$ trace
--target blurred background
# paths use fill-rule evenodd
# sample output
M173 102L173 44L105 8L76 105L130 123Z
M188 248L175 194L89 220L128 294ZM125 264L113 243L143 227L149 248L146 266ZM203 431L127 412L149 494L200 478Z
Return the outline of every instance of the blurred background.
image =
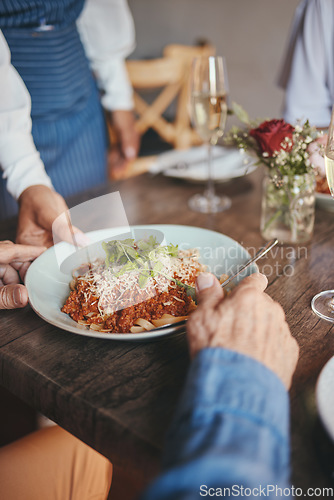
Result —
M137 46L130 59L154 58L160 57L164 46L173 43L192 45L200 41L208 41L216 47L218 55L224 55L226 59L231 99L242 105L249 113L251 117L276 118L281 117L282 109L283 92L276 84L286 46L293 15L299 0L168 0L128 0L135 21Z

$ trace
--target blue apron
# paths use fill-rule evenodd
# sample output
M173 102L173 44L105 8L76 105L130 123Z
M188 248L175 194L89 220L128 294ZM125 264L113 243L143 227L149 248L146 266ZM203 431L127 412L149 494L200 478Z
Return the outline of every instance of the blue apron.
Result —
M12 63L22 78L31 96L32 104L32 132L34 141L56 190L65 197L102 183L106 178L106 165L107 137L104 117L97 88L88 64L75 22L83 7L84 0L3 0L0 4L0 26L11 51ZM2 179L0 185L0 219L17 213L17 204L6 190L6 180Z

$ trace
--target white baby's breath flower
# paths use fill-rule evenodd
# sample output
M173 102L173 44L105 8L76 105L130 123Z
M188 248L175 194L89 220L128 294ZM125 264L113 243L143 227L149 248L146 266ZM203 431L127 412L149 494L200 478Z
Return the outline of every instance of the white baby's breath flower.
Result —
M310 156L308 150L310 144L321 135L314 127L311 127L308 121L299 121L294 128L291 136L285 136L279 146L279 151L275 150L272 154L266 151L262 152L260 144L255 145L254 141L249 141L250 138L249 129L239 128L232 130L230 136L238 147L248 152L253 151L258 158L263 158L263 162L267 167L276 169L284 174L289 172L298 174L308 170L313 162L313 158L309 159ZM268 144L271 145L271 140Z
M288 155L288 154L285 150L281 150L277 155L276 162L274 162L278 165L283 164L287 161Z

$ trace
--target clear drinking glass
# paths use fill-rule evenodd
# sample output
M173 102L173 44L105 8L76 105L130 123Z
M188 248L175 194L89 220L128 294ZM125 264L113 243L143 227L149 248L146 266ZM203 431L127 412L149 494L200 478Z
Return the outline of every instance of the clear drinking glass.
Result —
M312 310L320 317L328 321L334 322L334 290L329 290L318 293L311 301ZM328 138L325 153L326 176L332 197L334 198L334 106L333 108L331 117L331 121L328 133Z
M216 57L201 57L194 60L192 68L191 81L191 114L192 120L197 131L200 136L207 145L208 151L208 175L207 188L203 194L197 194L190 198L189 202L189 206L192 210L204 213L216 213L228 209L231 205L231 200L225 196L218 196L215 191L213 175L212 148L223 135L225 128L227 113L227 77L224 59L220 56Z

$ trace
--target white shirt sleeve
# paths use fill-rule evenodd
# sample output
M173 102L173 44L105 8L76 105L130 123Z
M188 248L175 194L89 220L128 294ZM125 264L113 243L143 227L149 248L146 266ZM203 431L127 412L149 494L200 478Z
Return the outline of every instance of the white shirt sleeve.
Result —
M333 63L334 37L334 0L303 0L299 5L296 11L286 58L280 77L279 83L286 91L284 109L284 119L293 124L299 119L309 119L311 124L320 127L327 127L330 121L331 111L334 100L334 67Z
M101 101L103 106L109 110L123 109L128 110L133 109L132 89L125 66L125 59L133 50L135 46L135 33L133 19L126 0L86 0L84 8L77 22L79 33L92 69L96 77L99 88L104 92Z
M7 179L7 189L16 200L26 188L32 185L44 185L52 187L51 181L45 171L43 163L35 146L31 132L31 101L30 96L22 80L10 61L10 50L0 29L0 164L3 171L3 177Z

